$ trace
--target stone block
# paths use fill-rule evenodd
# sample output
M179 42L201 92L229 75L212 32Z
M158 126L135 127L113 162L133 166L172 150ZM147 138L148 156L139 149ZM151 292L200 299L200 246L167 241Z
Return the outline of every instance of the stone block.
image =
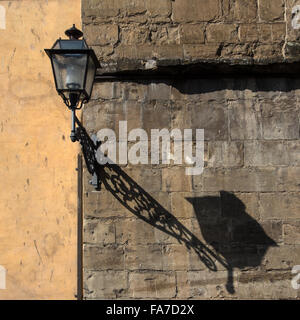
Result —
M109 100L113 99L120 98L120 92L117 88L117 87L119 84L111 82L104 82L102 83L95 83L94 85L91 99L94 100L101 99L105 100Z
M295 191L299 192L300 190L300 186L298 176L299 178L300 171L300 167L281 167L283 168L279 168L280 181L279 190L282 191Z
M226 140L228 136L228 129L227 108L223 105L216 102L212 102L208 103L202 102L204 103L179 103L173 107L172 112L172 128L187 128L192 129L194 135L196 129L204 129L204 140Z
M156 58L160 60L172 60L174 61L183 59L183 50L182 46L175 44L160 44L162 45L154 46L153 49L151 58Z
M170 16L172 9L171 1L169 0L146 0L146 7L151 17L159 17L161 16L166 17Z
M173 244L171 245L164 245L162 249L163 257L163 270L168 271L172 271L181 270L181 271L189 269L189 257L188 250L184 244Z
M142 166L144 167L139 167L135 166L134 168L123 169L133 181L132 184L136 184L138 188L139 187L143 188L146 193L153 193L154 195L161 190L161 170L159 169L153 169L148 167Z
M283 0L271 0L273 1L265 0L260 0L258 3L258 13L260 21L272 22L273 21L282 21L284 20L285 6L285 1Z
M95 219L97 220L94 219L90 220L85 220L84 223L83 233L84 237L84 243L91 243L100 245L101 244L105 245L108 244L112 244L116 242L116 236L115 223L113 220Z
M120 10L120 7L116 1L106 0L86 0L82 2L82 11L84 19L92 17L98 21L105 21L109 19L110 18L115 17L119 14ZM91 22L95 20L91 19L86 21L87 22Z
M176 0L173 4L173 18L174 22L179 22L202 21L210 21L216 18L220 15L221 8L218 0L211 0L208 2L204 0Z
M299 141L246 141L245 144L245 166L270 166L274 165L287 166L287 165L294 166L299 166L299 157L296 156L300 154L300 146Z
M242 22L247 22L256 21L257 19L257 4L256 0L238 0L234 2L234 4L233 11L234 12L233 16L235 21Z
M116 242L120 244L128 244L132 246L134 245L147 244L151 244L155 243L155 227L152 225L142 220L138 219L123 219L116 222Z
M244 24L240 25L239 32L239 37L242 42L254 42L258 41L262 43L270 43L283 42L285 38L286 30L286 23L260 24L252 24Z
M183 51L184 59L187 60L208 59L213 59L217 58L218 48L219 50L219 45L213 44L204 44L206 45L198 44L184 44L183 47Z
M169 299L175 297L176 293L176 281L175 274L170 272L143 272L139 273L135 272L131 272L129 275L129 294L131 298L140 299L138 298L159 299Z
M83 268L86 270L116 270L124 271L124 248L121 246L115 245L98 246L90 245L84 245L83 262Z
M299 220L295 221L285 222L283 225L283 230L284 244L291 244L291 245L295 244L300 245L300 221ZM299 216L298 215L297 219L300 219L300 213Z
M291 271L294 266L299 264L300 254L300 245L282 245L275 247L270 247L267 251L261 263L265 270L286 270ZM292 275L290 272L290 274L292 279Z
M180 30L180 43L185 44L200 44L204 43L205 39L204 38L204 25L202 24L182 24Z
M84 217L87 218L91 217L92 218L103 218L126 217L132 217L132 213L111 193L108 191L104 190L100 192L92 191L84 194L83 199L83 207Z
M124 100L131 100L144 102L147 96L148 90L148 85L140 84L141 83L137 84L132 82L129 82L129 83L125 85L125 87L123 91L123 95L122 96Z
M275 141L245 141L245 166L265 166L284 165L288 165L289 163L288 151L288 147L287 143Z
M227 279L227 271L220 271L214 272L207 270L204 271L190 271L186 273L181 272L177 272L177 276L178 298L185 299L191 298L196 299L220 299L228 297L233 298L227 291L225 287ZM234 280L234 284L237 285L237 279L235 275Z
M280 139L299 139L299 121L295 121L298 117L299 111L295 110L293 107L289 109L284 110L280 110L274 107L274 103L270 103L262 106L262 124L263 136L266 140L271 139L269 140ZM291 102L291 106L293 106L293 102Z
M165 101L153 100L142 105L141 114L142 128L147 132L149 140L151 136L151 130L154 129L166 129L170 130L171 126L171 110L169 104Z
M84 28L85 39L89 45L104 45L115 44L118 42L119 38L119 30L118 26L114 24L102 25L96 25L90 24L92 25L86 25Z
M162 171L162 190L167 192L182 191L192 191L192 181L191 176L186 175L186 173L185 168L178 168L172 167L170 168L163 168Z
M128 288L128 282L127 284L128 273L125 271L102 271L88 272L87 270L84 274L84 297L87 299L109 299L124 298L127 296Z
M297 299L297 290L294 290L291 285L292 273L283 271L279 272L273 271L267 272L259 271L253 271L251 272L243 272L239 275L238 280L238 284L236 290L236 294L239 300L240 299Z
M273 62L282 61L282 45L279 43L274 43L270 44L262 44L256 47L253 51L254 61L257 63L264 63L268 61Z
M237 102L233 102L229 104L229 124L230 136L232 140L249 139L260 139L262 136L262 118L260 105L250 100L242 100Z
M156 44L156 48L157 47L161 46L163 48L158 48L158 54L159 52L161 57L165 57L169 56L171 58L170 54L173 48L173 50L174 55L178 55L182 56L182 50L180 46L179 47L180 39L179 26L172 26L174 25L166 26L160 26L154 25L151 29L150 35L149 36L151 43ZM167 52L162 53L162 49L166 46L167 50Z
M122 43L122 45L142 45L146 43L148 41L149 37L149 28L145 27L134 28L132 27L123 27L121 28L120 29L120 36Z
M277 169L270 167L264 168L248 168L250 169L243 168L221 169L223 168L209 169L205 169L203 174L200 176L193 176L193 187L195 191L218 191L225 190L228 192L257 192L262 191L266 192L271 191L278 191L281 177Z
M170 95L171 89L170 85L169 85L165 83L151 82L148 86L148 91L147 96L148 100L167 100L167 102L170 98Z
M238 42L238 39L237 26L230 24L209 24L206 29L206 35L208 44L209 43L233 43Z
M232 142L216 141L208 141L208 167L239 167L243 166L244 162L244 146L242 142L238 142L230 141Z
M300 200L299 193L288 193L282 192L284 193L264 193L260 194L260 212L261 218L265 220L270 219L279 219L283 220L298 219L300 210Z
M126 270L162 270L162 263L163 259L162 252L162 248L160 244L154 244L152 245L141 245L129 246L129 245L125 247L125 266Z

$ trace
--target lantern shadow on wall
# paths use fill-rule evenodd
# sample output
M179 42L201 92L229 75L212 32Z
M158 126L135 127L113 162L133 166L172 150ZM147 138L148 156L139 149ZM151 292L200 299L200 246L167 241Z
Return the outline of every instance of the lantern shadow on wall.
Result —
M233 194L225 191L220 191L220 197L214 196L209 196L190 198L185 198L193 205L194 210L204 241L199 239L172 214L161 205L156 200L117 165L113 164L100 165L96 160L97 142L92 140L76 117L78 138L81 143L88 171L93 175L92 184L99 187L101 183L124 207L137 217L152 226L173 237L188 250L193 250L197 255L199 259L210 271L217 272L219 267L228 271L226 290L232 295L235 291L233 281L233 275L234 269L253 268L259 267L268 248L272 246L277 246L276 242L269 237L257 221L247 213L244 203Z
M199 261L205 265L211 271L216 272L220 268L227 270L228 274L226 286L227 291L231 294L235 292L233 281L233 272L235 267L240 269L258 267L261 263L264 256L269 247L277 245L264 231L257 221L250 216L245 210L245 204L234 195L228 192L220 191L220 197L187 198L188 201L193 204L195 212L204 240L203 242L186 227L172 214L162 206L146 191L131 178L116 164L108 164L103 166L96 165L97 174L106 190L110 192L122 205L138 218L169 235L173 237L188 250L192 250L197 254ZM211 216L210 225L208 220L203 224L203 212ZM220 205L220 217L212 216L218 212L214 209Z

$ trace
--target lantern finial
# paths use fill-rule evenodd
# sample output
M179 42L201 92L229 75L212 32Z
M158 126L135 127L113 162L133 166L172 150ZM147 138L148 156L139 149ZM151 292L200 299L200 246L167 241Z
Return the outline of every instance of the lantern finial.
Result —
M67 29L65 32L65 33L70 39L71 40L75 39L77 40L83 36L83 34L80 30L75 27L75 24L73 24L72 28Z

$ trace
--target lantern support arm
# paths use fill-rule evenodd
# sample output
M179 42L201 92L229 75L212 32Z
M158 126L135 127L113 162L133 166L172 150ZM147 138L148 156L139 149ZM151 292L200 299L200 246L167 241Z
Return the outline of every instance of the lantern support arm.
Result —
M76 108L71 109L72 113L71 120L71 133L70 137L72 142L78 141L81 145L82 152L85 160L86 166L89 172L93 176L89 183L94 186L96 190L100 190L100 180L97 174L97 169L100 165L97 160L96 156L97 150L100 145L96 135L94 134L90 137L86 130L83 126L80 121L77 117L75 111L76 113Z

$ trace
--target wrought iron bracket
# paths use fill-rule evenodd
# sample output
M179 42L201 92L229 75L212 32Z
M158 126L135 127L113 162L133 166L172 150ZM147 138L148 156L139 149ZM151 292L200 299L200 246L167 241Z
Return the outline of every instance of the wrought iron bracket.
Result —
M97 174L98 170L97 169L100 165L97 160L96 154L100 144L98 140L96 135L94 134L90 137L86 130L78 119L75 114L75 110L72 110L72 128L70 137L72 142L78 141L81 145L82 152L84 157L87 169L92 176L92 179L89 181L91 185L93 185L95 189L99 191L101 187L100 179ZM77 128L76 126L77 123Z

